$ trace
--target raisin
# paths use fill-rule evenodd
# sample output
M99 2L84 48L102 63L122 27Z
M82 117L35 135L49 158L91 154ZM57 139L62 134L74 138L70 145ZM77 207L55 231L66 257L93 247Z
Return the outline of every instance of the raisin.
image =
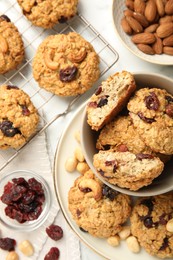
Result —
M152 228L154 223L153 224L152 217L147 217L149 216L145 217L144 222L145 227L150 228Z
M59 23L64 23L69 19L67 17L63 16L62 16L58 19Z
M29 116L30 115L30 111L27 107L26 105L20 105L22 109L22 114L26 116Z
M0 129L4 135L8 137L12 137L16 135L17 134L21 134L21 133L18 128L14 128L12 122L11 122L7 120L8 121L4 121L0 123Z
M107 95L103 97L102 97L99 102L98 101L97 107L101 107L106 105L108 103L108 99L106 99L110 96Z
M12 22L11 21L8 16L4 15L1 15L0 17L3 21L4 20L8 22Z
M154 157L154 156L150 154L146 154L138 153L140 154L136 154L136 158L139 160L148 159L153 159Z
M89 188L81 188L80 186L80 191L84 192L85 193L86 193L93 191Z
M79 227L80 230L85 233L88 233L88 231L87 231L81 227Z
M76 211L77 216L80 217L81 213L81 212L78 208Z
M140 204L145 205L147 208L148 206L149 212L150 215L153 210L154 205L152 200L149 198L150 199L146 199L142 200Z
M1 238L0 241L0 248L4 250L10 251L14 251L15 245L16 245L16 241L13 239L6 237L8 238Z
M110 149L110 145L104 145L103 148L105 150L109 150Z
M46 232L47 234L51 239L56 241L61 239L63 236L63 231L61 227L57 225L52 225L54 224L50 225L47 229L46 227Z
M173 103L171 104L169 104L167 105L165 110L166 114L172 118L173 118Z
M58 260L59 258L60 252L58 248L56 247L52 247L46 255L45 254L44 260Z
M17 86L11 85L7 85L7 89L10 90L10 89L14 89L18 90L19 88Z
M148 109L157 111L159 107L160 103L155 93L153 92L151 92L149 96L145 97L144 101L145 101L146 106Z
M75 79L77 74L78 70L76 66L71 66L73 67L68 67L65 69L61 69L59 75L61 81L64 82L69 82Z
M165 100L166 99L168 103L172 103L173 101L173 97L169 96L165 96Z
M168 238L166 236L163 241L163 243L159 250L165 250L168 246Z
M104 176L104 172L105 173L101 168L99 171L99 173L103 176Z
M148 118L144 116L142 112L138 112L138 115L140 118L141 119L147 123L151 123L150 124L156 121L154 120L156 119L150 118Z
M108 186L104 184L103 183L102 192L103 196L104 196L108 198L109 198L112 202L115 198L119 193L119 192L112 189Z
M100 94L102 91L102 86L100 86L96 89L95 94L96 96Z
M168 221L168 220L165 219L167 215L164 213L159 217L159 224L164 225L166 225Z

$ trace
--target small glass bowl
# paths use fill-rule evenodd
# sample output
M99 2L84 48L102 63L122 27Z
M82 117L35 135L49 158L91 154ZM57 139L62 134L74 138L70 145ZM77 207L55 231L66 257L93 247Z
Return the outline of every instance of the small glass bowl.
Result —
M40 182L44 191L45 199L45 200L42 206L42 211L40 215L36 220L28 221L27 221L23 223L19 223L17 220L13 219L6 215L4 210L7 205L5 204L0 200L0 221L7 227L14 230L19 231L32 231L36 229L42 225L44 223L48 216L50 210L51 204L51 194L50 189L47 183L43 177L36 173L26 170L17 170L19 171L14 171L10 173L1 175L0 178L0 195L1 197L4 191L4 187L8 182L12 182L12 179L15 178L23 177L27 182L29 178L34 178L39 182Z

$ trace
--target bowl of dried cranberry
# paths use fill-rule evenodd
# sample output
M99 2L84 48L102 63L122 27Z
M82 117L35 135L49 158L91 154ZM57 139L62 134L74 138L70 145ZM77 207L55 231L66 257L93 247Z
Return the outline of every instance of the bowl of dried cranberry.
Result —
M9 228L21 231L29 231L34 230L43 224L43 222L47 219L51 204L50 190L48 185L44 178L38 174L30 171L24 170L19 170L7 174L3 174L0 179L0 220L3 224Z

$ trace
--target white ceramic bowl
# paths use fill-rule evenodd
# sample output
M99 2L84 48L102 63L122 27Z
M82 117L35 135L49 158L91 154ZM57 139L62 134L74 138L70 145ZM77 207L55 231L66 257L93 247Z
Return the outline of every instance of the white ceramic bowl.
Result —
M139 50L135 44L131 41L131 37L124 32L121 26L121 20L123 16L123 11L128 8L125 5L125 0L113 0L112 5L112 14L113 22L116 34L118 35L120 39L127 49L140 58L146 61L157 64L164 65L173 65L173 56L168 55L164 54L158 55L150 55L146 54Z
M155 195L162 194L171 190L173 190L173 159L170 160L166 165L161 175L154 180L151 185L144 187L137 191L133 191L113 185L108 182L102 177L98 174L93 165L93 155L98 152L96 148L96 144L97 132L92 130L90 126L88 125L87 120L86 111L84 111L81 127L81 143L83 152L86 160L88 164L92 170L102 182L109 186L113 189L123 193L135 196L151 196ZM140 73L133 73L138 88L147 87L152 87L163 88L173 95L173 80L167 77L162 76L158 74Z
M11 172L7 174L3 174L0 178L0 195L1 197L4 191L4 187L8 182L13 183L12 180L14 178L18 178L22 177L27 181L31 178L35 178L42 186L43 192L44 190L45 200L42 206L42 211L38 218L35 220L29 221L23 222L25 223L20 223L14 219L12 219L6 215L4 210L7 205L5 204L0 200L0 219L3 224L10 229L18 231L27 231L29 232L34 230L41 226L45 221L47 218L49 214L51 203L51 194L50 189L47 183L43 177L36 173L26 170L20 170L12 172Z

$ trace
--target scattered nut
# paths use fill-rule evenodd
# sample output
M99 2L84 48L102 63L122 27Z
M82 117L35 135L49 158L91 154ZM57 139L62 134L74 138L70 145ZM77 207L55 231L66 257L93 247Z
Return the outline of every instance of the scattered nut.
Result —
M76 168L78 163L77 159L73 156L74 157L70 157L66 160L65 164L65 167L66 171L71 172L73 172Z
M130 226L123 226L122 230L121 230L118 234L121 240L123 240L127 239L130 235L131 233Z
M19 258L18 254L14 251L12 251L8 253L6 257L6 260L18 260Z
M118 246L120 242L120 239L118 235L114 235L116 236L109 237L107 240L108 244L114 247Z
M75 138L78 143L80 143L80 132L78 131L76 131L74 135Z
M173 218L169 220L166 225L166 229L168 232L172 232L173 234Z
M80 162L84 162L85 159L84 156L80 147L77 147L75 150L74 154L75 154L76 159Z
M79 173L84 174L85 172L89 170L89 167L87 163L85 162L79 162L77 165L76 169Z
M140 246L136 237L133 236L129 236L126 240L128 248L130 248L128 249L134 253L138 253L140 250Z
M19 249L24 255L28 256L32 256L34 253L34 249L32 245L28 240L25 240L21 242L18 247L19 247Z

